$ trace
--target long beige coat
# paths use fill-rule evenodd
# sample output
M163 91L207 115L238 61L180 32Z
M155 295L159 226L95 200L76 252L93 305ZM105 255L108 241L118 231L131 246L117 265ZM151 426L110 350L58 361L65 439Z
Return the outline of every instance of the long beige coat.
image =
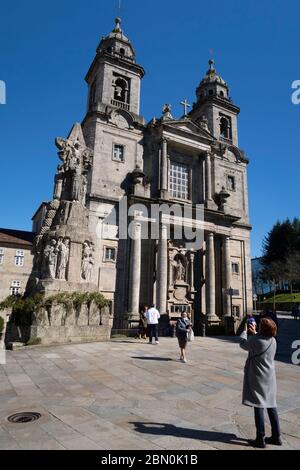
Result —
M262 408L277 408L276 400L277 388L276 381L275 364L274 360L277 347L275 338L268 338L258 334L248 337L245 331L241 336L240 347L249 352L245 367L243 390L243 404L247 406Z

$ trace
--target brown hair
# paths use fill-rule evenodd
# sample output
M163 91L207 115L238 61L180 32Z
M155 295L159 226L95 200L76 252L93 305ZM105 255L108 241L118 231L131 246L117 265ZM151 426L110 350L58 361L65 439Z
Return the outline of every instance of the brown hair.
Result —
M265 336L271 338L271 337L275 337L277 334L277 327L275 323L272 319L268 318L262 318L260 322L259 329L260 333Z

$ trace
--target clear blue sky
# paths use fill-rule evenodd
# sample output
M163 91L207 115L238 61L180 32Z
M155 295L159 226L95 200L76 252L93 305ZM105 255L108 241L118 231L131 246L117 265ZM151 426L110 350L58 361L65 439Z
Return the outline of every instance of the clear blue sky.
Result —
M217 70L230 85L232 98L241 108L239 123L240 146L250 158L249 183L251 221L253 225L252 244L252 256L260 255L262 238L277 220L299 215L299 187L300 183L299 144L300 105L296 106L291 103L291 82L300 78L299 49L300 2L296 0L216 0L212 2L193 0L122 0L123 6L122 16L124 32L132 41L137 53L138 62L145 67L147 73L142 85L142 112L147 120L160 116L162 105L167 102L172 104L174 117L181 114L179 103L185 97L193 103L195 96L195 89L207 69L210 48L214 51ZM0 227L31 230L31 217L41 201L51 199L54 173L58 162L54 140L55 136L66 136L73 123L84 118L87 91L84 77L92 61L100 38L112 29L117 10L118 0L53 0L49 2L37 0L1 0L0 61L0 80L5 80L7 87L7 105L0 105L0 146L1 158Z

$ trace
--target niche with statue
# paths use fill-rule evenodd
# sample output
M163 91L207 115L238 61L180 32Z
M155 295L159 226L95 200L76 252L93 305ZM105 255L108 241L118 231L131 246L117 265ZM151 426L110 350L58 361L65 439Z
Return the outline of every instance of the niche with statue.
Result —
M168 292L169 296L168 301L168 308L171 319L180 317L182 312L184 312L192 314L195 294L194 283L194 257L195 255L193 251L189 251L182 247L178 248L177 247L169 246L169 287Z

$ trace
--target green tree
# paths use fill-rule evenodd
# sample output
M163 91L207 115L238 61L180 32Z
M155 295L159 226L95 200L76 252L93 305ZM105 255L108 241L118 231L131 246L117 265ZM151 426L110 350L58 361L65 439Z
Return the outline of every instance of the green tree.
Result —
M283 222L278 221L264 239L263 244L263 257L262 262L267 267L273 262L281 261L285 262L291 252L300 251L300 220L296 218L293 221L287 220Z
M293 293L293 289L295 285L296 288L300 286L300 250L289 253L286 262L285 270L286 272L286 278L289 283L291 293Z
M262 277L263 279L271 284L273 288L273 295L274 293L273 302L273 309L276 310L275 298L276 296L277 290L281 281L285 279L286 271L286 267L284 262L280 261L274 261L269 264L269 266L265 267L262 273Z
M262 261L264 268L262 274L263 279L273 284L275 292L279 285L285 283L289 283L291 291L296 287L300 280L299 276L300 264L300 220L296 218L292 221L287 219L283 222L278 221L264 239L263 246L263 256Z

